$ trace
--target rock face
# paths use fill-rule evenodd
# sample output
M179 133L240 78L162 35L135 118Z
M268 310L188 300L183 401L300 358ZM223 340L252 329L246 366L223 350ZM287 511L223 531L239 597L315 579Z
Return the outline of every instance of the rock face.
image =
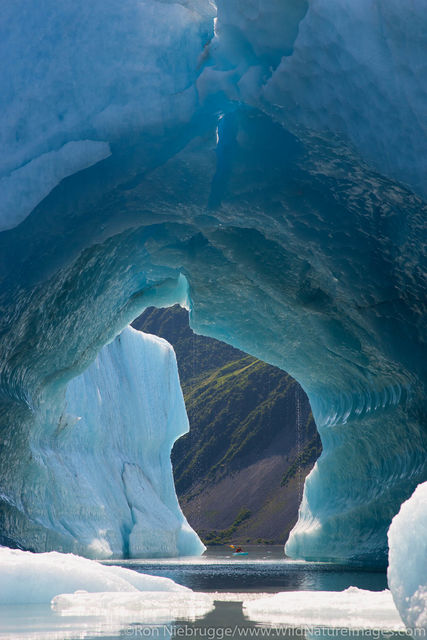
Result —
M306 481L299 521L288 542L286 551L295 557L384 562L387 549L386 530L401 504L427 476L425 413L425 259L423 237L425 218L425 79L426 15L423 1L378 0L349 3L326 0L221 1L216 9L207 1L106 0L44 3L42 8L24 0L4 7L1 23L1 50L2 232L0 236L0 518L3 540L17 543L14 531L23 530L42 548L54 548L59 542L43 535L43 516L33 507L41 498L33 481L41 464L34 441L48 445L61 420L67 383L90 364L102 348L147 307L184 303L191 309L190 324L198 332L222 340L290 373L308 393L324 452Z
M297 383L287 374L216 340L194 334L188 324L188 313L178 306L167 309L149 308L133 323L134 327L167 339L175 349L191 430L175 443L172 453L175 484L181 507L192 526L206 543L252 542L263 541L283 544L296 521L304 480L320 453L321 447L307 397Z

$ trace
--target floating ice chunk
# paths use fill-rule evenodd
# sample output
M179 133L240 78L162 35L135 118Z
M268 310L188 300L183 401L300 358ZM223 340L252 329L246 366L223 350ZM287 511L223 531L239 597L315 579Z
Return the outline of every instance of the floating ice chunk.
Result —
M390 591L386 590L379 592L375 592L351 587L342 592L324 591L308 591L284 592L254 600L245 600L243 606L245 614L254 621L269 624L282 624L288 626L320 626L351 629L372 629L388 631L397 631L404 630L404 626L395 607Z
M399 513L394 517L388 533L389 545L389 558L388 579L389 585L393 598L401 616L408 628L422 628L427 630L427 487L427 482L419 485L409 500L403 503Z
M95 561L73 555L54 552L37 554L0 547L0 604L36 604L49 603L55 595L81 590L96 592L120 592L157 591L178 592L184 595L192 594L190 590L175 583L171 579L149 576L122 567L104 566Z
M131 593L116 592L90 593L80 591L73 594L61 594L52 599L52 607L62 615L75 616L103 616L141 622L164 622L177 619L194 620L207 614L214 609L214 599L213 594L189 592L185 590L177 593L150 591Z

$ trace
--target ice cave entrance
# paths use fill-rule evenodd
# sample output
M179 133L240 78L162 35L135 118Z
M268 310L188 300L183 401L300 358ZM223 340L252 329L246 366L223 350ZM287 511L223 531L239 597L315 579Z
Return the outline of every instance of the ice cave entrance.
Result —
M296 522L305 478L319 455L321 446L307 398L295 380L282 371L217 340L197 335L190 330L187 310L177 305L167 308L148 307L135 321L101 349L93 362L67 385L64 410L50 440L33 441L33 449L49 471L48 496L43 500L32 494L32 508L43 514L50 537L35 550L45 550L49 546L97 558L126 557L169 557L201 554L205 544L285 543Z
M320 453L321 446L307 397L297 382L286 373L220 341L195 334L189 326L188 312L178 305L167 308L148 307L133 323L133 328L165 338L174 347L191 430L175 442L171 455L173 466L175 487L181 507L190 525L199 535L205 544L257 544L284 544L297 519L298 508L302 497L304 480Z

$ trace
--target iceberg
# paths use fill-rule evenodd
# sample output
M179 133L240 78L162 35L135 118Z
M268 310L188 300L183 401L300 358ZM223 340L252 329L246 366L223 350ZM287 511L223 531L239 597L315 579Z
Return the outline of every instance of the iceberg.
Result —
M95 561L73 555L54 552L33 554L34 553L0 547L0 605L37 604L49 604L54 597L66 593L72 594L76 591L99 593L113 592L116 597L118 592L125 593L129 597L136 593L145 592L166 592L171 598L175 594L188 597L192 594L191 590L181 586L169 579L141 574L129 569L112 566L104 566Z
M291 373L308 393L324 451L306 482L298 522L285 548L291 557L386 565L388 527L402 504L427 477L427 435L424 424L425 358L423 233L425 217L425 68L421 63L427 35L424 1L366 0L352 4L328 0L219 0L216 7L207 0L97 0L93 3L45 1L41 8L26 0L5 6L0 23L1 76L0 123L2 196L0 246L0 542L41 551L52 549L97 555L145 554L155 539L161 549L194 550L195 536L186 528L172 494L170 468L160 463L153 469L152 429L144 432L145 464L135 459L122 422L112 424L102 451L94 418L103 408L77 401L78 377L94 364L97 354L149 305L186 304L194 331L220 339ZM115 447L121 464L92 486L98 464L110 463L108 447ZM120 383L129 417L140 402ZM169 478L160 491L158 471ZM150 508L159 495L155 516Z
M388 534L389 550L388 582L396 606L406 626L410 629L422 629L427 631L427 541L425 534L427 525L427 482L418 486L412 496L401 507L400 511L393 519Z
M393 601L390 591L386 590L377 592L350 587L344 591L340 592L330 591L309 591L283 592L253 600L244 601L243 606L244 612L250 619L263 624L280 625L292 627L306 627L310 629L314 627L323 627L350 630L373 630L387 632L403 632L405 628Z

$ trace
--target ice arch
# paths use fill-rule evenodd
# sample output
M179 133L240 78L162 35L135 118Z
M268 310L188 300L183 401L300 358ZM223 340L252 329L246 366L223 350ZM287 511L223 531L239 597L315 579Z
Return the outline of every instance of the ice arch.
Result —
M193 329L228 342L292 373L309 394L323 444L323 455L307 481L299 522L286 548L292 556L383 562L387 527L400 505L427 476L424 417L423 250L425 129L422 108L426 84L419 61L427 33L421 0L404 7L396 0L356 3L314 1L218 2L218 16L210 2L141 0L58 3L48 0L40 13L29 1L6 7L2 19L2 163L1 322L0 524L4 540L16 541L15 530L25 529L38 549L55 546L37 516L28 517L41 467L31 442L49 435L46 425L59 423L58 402L67 382L87 367L102 346L115 337L146 306L182 301L184 279Z

